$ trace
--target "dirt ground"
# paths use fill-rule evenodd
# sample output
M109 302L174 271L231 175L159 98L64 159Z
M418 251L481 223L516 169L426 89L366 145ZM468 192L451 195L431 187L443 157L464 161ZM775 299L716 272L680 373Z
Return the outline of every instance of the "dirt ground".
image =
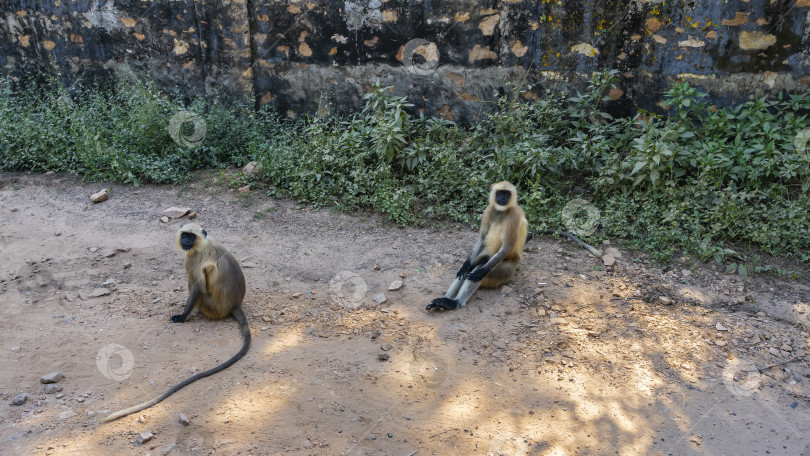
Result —
M805 269L795 281L776 275L748 277L725 275L722 267L681 259L664 268L619 245L622 256L612 268L567 240L545 237L531 240L516 279L500 290L480 291L467 307L455 311L427 313L424 305L445 291L477 235L467 227L400 229L370 214L341 214L268 198L258 190L242 196L207 174L186 187L85 184L67 175L0 174L0 395L0 453L11 455L183 455L187 454L262 455L787 455L810 454L810 334L810 288ZM249 354L229 369L193 384L146 411L103 425L99 421L108 413L151 398L186 377L220 363L238 351L241 341L235 320L210 321L197 314L184 324L171 324L169 317L181 311L186 295L182 256L175 244L175 231L188 217L161 222L162 211L171 206L191 207L210 235L227 245L242 263L248 284L245 306L254 338ZM54 392L46 394L39 378L57 370L65 375ZM88 197L103 187L110 188L109 200L94 205ZM154 436L143 444L135 440L145 430ZM28 395L23 405L11 405L20 392ZM388 299L380 306L372 298L380 292ZM398 291L387 290L398 279L405 283ZM186 414L191 425L180 424L178 414Z

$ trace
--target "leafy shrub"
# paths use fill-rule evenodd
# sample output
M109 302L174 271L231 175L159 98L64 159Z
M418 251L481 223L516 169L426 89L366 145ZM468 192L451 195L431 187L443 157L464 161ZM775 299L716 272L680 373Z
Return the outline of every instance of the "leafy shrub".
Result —
M147 81L127 80L110 89L82 86L69 89L58 84L16 86L7 79L0 80L0 169L73 172L91 179L115 179L130 183L183 181L195 169L243 164L254 159L261 164L261 178L271 194L290 196L309 203L350 211L373 207L400 225L448 219L474 225L487 202L489 183L508 179L517 185L532 228L561 228L560 212L576 191L601 209L601 230L593 237L618 236L643 246L665 260L682 248L718 262L729 255L728 242L748 244L769 252L810 262L810 157L801 141L807 134L810 93L756 99L731 108L716 109L706 104L700 91L684 82L665 94L671 110L667 116L642 111L632 118L615 119L601 110L605 92L616 82L616 71L594 73L587 91L573 96L548 92L536 101L523 98L528 87L512 89L476 127L466 130L442 119L411 116L408 101L377 84L366 97L363 111L348 117L318 116L301 121L282 121L270 107L257 111L194 99L188 109ZM188 149L173 142L166 127L172 115L185 108L204 118L208 129L203 144Z

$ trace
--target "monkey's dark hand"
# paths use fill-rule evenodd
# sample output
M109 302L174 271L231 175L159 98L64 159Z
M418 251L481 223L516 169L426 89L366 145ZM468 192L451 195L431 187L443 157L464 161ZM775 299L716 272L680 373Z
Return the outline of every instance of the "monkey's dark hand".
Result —
M437 298L432 301L431 304L427 305L426 310L450 310L459 308L459 303L452 299L444 297L440 297L442 298Z
M177 323L182 323L184 322L183 315L179 314L171 317L171 321Z
M473 282L477 282L481 280L488 274L489 270L486 269L482 267L468 274L467 274L466 278L471 281Z
M457 273L457 278L462 278L468 273L471 268L471 262L468 258Z

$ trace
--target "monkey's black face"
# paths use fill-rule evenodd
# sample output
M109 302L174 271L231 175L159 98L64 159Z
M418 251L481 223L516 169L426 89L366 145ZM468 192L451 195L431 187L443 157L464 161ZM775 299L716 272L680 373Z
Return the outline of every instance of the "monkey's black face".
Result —
M496 193L496 197L495 199L497 204L501 206L507 206L511 198L512 193L508 190L497 190Z
M197 235L193 233L183 232L181 235L180 243L183 250L187 251L194 247L196 241Z

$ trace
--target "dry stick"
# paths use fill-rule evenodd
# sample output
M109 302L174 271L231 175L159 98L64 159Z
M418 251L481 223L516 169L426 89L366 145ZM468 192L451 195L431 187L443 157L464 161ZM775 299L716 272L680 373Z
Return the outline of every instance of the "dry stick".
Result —
M535 235L540 234L556 234L566 238L578 244L587 250L593 255L597 257L601 257L602 255L600 251L586 243L581 240L575 236L569 233L557 230L548 229L538 232L530 233L527 239L527 242L532 239Z

